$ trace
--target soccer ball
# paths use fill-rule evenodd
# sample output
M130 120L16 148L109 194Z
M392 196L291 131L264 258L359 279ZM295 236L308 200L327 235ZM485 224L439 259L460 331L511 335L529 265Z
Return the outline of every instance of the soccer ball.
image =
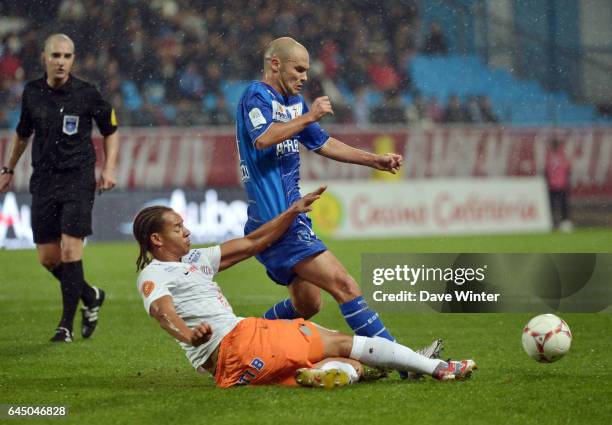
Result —
M565 355L570 349L572 339L572 335L569 327L565 321L553 314L543 314L532 318L524 328L522 335L522 344L524 349L527 354L538 362L549 363L555 362Z

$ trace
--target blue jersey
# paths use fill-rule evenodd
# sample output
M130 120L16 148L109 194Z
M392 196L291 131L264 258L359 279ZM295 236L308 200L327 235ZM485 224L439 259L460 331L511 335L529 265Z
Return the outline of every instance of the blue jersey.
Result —
M316 123L311 124L291 138L270 147L260 150L255 147L256 140L269 129L270 125L275 122L286 122L296 118L307 112L308 108L302 96L283 96L270 86L262 82L254 81L247 88L240 99L237 109L237 142L240 161L241 178L247 192L248 200L248 220L246 228L251 231L283 212L295 201L300 198L299 185L299 169L300 165L299 148L300 143L310 150L318 150L329 138L329 134Z

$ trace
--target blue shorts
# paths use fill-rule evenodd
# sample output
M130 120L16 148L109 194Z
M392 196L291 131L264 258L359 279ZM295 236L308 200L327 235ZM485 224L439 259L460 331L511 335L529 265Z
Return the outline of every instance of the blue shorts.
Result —
M274 244L255 257L265 266L268 276L278 284L286 286L290 284L297 275L293 270L294 266L303 260L309 257L327 250L326 246L316 235L313 231L311 221L305 214L300 214L295 220L283 236ZM245 234L251 233L255 228L248 223L245 227Z

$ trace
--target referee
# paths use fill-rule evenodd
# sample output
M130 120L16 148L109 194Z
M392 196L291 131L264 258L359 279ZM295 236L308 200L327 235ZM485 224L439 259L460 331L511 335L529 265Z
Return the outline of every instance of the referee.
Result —
M74 77L70 74L75 58L73 41L65 34L53 34L45 42L43 55L46 73L42 78L28 83L23 91L21 115L13 141L9 163L0 169L0 192L7 191L11 183L16 165L33 133L32 160L33 171L30 183L32 198L31 218L34 240L36 244L40 263L60 281L63 304L62 316L51 342L73 342L73 321L80 298L83 302L82 313L82 336L88 339L96 328L99 310L105 299L104 291L85 283L82 261L84 237L92 234L92 212L96 188L95 169L96 156L91 137L93 118L104 138L105 163L97 186L99 191L111 190L116 184L116 167L118 147L117 125L114 111L93 85Z

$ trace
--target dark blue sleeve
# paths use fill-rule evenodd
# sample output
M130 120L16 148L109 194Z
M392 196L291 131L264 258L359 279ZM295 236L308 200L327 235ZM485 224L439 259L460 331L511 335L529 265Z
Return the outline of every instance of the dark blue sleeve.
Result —
M254 143L269 127L273 123L272 114L272 106L271 99L267 99L263 94L255 91L247 95L247 96L244 100L242 110L243 120L252 143Z
M305 146L308 150L318 150L326 143L330 136L319 124L320 123L316 122L309 125L299 133L299 137L300 143ZM302 100L303 106L303 114L307 113L309 109L305 101Z

